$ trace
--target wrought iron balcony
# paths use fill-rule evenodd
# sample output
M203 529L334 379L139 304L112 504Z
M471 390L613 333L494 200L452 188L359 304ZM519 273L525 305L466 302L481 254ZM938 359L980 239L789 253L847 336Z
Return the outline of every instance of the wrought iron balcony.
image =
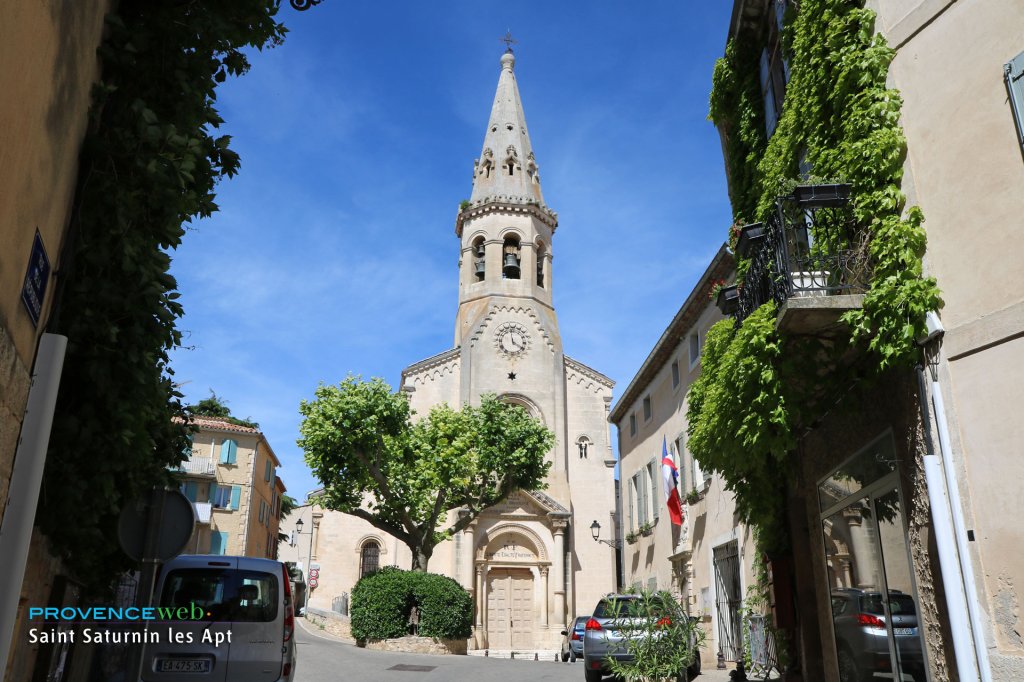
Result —
M867 233L856 224L850 205L848 185L806 185L797 188L792 195L777 198L775 213L766 222L743 227L737 245L738 254L749 259L734 316L739 323L765 302L775 301L780 308L780 326L798 332L818 331L820 325L834 323L843 311L860 306L869 281L870 265L867 253Z

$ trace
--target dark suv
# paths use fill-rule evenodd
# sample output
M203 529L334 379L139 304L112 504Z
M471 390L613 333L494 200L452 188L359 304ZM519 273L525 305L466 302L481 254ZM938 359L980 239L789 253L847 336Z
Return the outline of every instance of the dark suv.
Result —
M840 678L841 682L861 682L873 680L876 673L892 678L892 667L886 623L885 606L882 593L852 589L834 589L831 594ZM926 681L916 605L911 595L891 589L888 594L888 605L892 618L892 628L901 672L912 675L914 682Z
M586 682L599 682L608 671L607 659L610 657L620 661L630 661L634 657L627 651L626 640L621 631L644 620L642 602L643 596L636 594L611 594L601 599L590 618L586 619L583 646L584 671ZM701 663L699 653L696 649L696 641L690 640L694 647L694 660L686 670L679 672L677 679L683 682L694 679L700 672ZM691 618L683 614L676 603L669 610L674 612L664 614L662 618Z

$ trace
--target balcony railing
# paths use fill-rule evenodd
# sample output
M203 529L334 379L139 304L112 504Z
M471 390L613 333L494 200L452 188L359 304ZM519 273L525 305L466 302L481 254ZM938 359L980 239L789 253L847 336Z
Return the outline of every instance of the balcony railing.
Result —
M212 506L211 502L192 502L196 517L197 523L202 524L209 524L211 520Z
M870 274L866 232L858 228L849 204L849 185L817 185L798 187L794 194L777 199L775 213L764 223L744 227L737 245L738 254L750 260L734 310L727 310L740 322L766 302L775 301L780 307L789 300L796 298L862 294L867 290ZM826 300L808 302L807 308L841 308Z
M206 457L192 457L179 463L176 470L186 474L206 476L215 476L216 472L216 463L212 458Z

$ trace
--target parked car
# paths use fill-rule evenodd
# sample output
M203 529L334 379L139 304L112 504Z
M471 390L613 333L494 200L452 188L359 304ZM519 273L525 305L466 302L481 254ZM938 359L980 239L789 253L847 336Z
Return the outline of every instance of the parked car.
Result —
M633 656L627 651L625 639L620 630L631 625L635 625L648 616L640 614L641 594L611 594L601 599L595 608L592 616L586 620L583 647L584 670L586 682L599 682L605 674L609 674L607 659L610 657L623 662L632 660ZM677 672L677 678L680 682L693 679L700 674L701 664L699 652L693 645L693 660L686 670ZM675 613L667 613L662 617L693 619L685 614L675 605Z
M161 621L161 641L146 645L143 656L142 681L147 682L179 682L201 680L205 682L293 682L295 671L294 613L288 569L283 563L268 559L215 555L178 556L164 566L157 584L157 606L181 609L188 619ZM165 635L169 631L177 635L173 638Z
M892 670L886 624L885 606L882 593L855 589L833 589L831 598L841 682L861 682L873 680L877 672L891 680ZM891 589L888 594L888 605L892 620L892 630L901 672L912 675L914 682L926 681L916 605L911 595Z
M564 662L568 661L574 662L583 655L583 639L585 632L585 624L590 616L580 616L575 618L568 629L561 632L563 636L561 648L561 660Z

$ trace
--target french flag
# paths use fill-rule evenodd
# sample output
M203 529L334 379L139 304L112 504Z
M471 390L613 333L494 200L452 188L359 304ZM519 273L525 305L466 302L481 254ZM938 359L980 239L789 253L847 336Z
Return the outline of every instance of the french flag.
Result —
M663 452L662 463L663 487L672 524L681 526L683 519L681 501L678 489L678 470L675 462L668 452L667 447L667 440L663 436Z

